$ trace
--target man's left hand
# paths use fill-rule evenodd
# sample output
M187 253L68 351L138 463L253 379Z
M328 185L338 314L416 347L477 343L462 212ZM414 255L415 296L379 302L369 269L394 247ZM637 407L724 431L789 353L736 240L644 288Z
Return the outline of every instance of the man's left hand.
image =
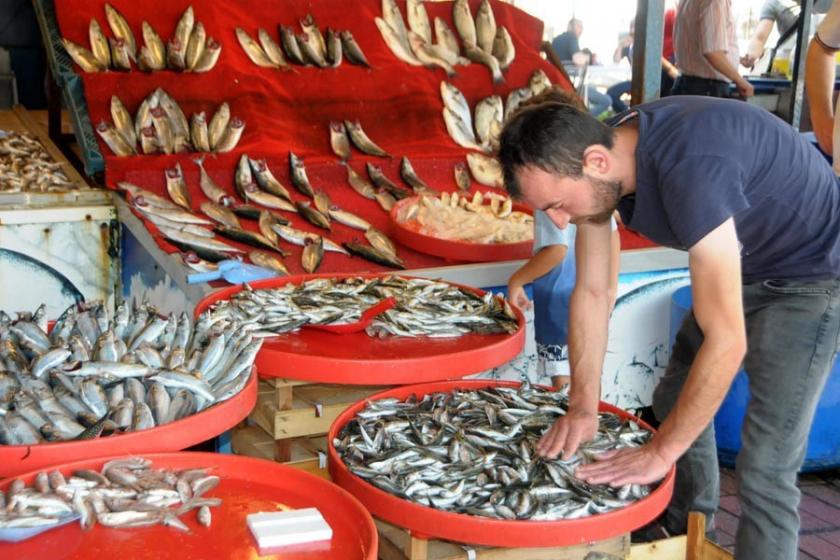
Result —
M576 476L591 484L609 484L616 487L628 484L648 484L662 480L674 464L658 454L651 444L636 448L616 450L607 452L599 456L597 462L579 467L576 472Z

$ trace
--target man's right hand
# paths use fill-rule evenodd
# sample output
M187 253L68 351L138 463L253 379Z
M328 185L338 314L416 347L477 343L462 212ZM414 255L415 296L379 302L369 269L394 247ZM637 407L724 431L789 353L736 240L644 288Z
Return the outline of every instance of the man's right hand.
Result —
M742 78L742 79L736 82L736 87L739 95L744 99L754 96L754 88L752 84L748 81Z
M551 428L541 438L537 448L538 455L554 460L562 451L562 459L567 460L576 452L580 444L592 440L598 431L598 416L596 411L579 411L570 409L566 415L559 418Z
M508 287L508 299L518 307L523 310L531 308L531 302L527 296L523 286L517 282L511 282Z
M754 66L756 61L756 57L755 57L750 54L744 54L740 59L741 65L752 70Z

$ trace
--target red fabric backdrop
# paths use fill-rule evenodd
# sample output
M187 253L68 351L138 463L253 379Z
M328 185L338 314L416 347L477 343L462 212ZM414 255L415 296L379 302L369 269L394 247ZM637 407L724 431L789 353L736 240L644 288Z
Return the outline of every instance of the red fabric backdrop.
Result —
M369 160L382 167L389 177L399 184L399 158L407 154L421 178L440 190L454 190L453 164L463 160L467 151L455 144L447 134L441 112L440 83L447 78L442 70L411 66L397 59L386 46L373 21L381 12L381 1L300 0L223 2L202 0L156 3L116 0L111 3L124 14L141 45L141 22L146 19L167 42L183 10L192 4L196 19L204 24L208 35L223 44L217 67L208 73L143 72L82 74L92 123L110 119L109 106L111 95L117 95L132 112L157 87L162 87L178 102L188 119L193 112L205 111L209 118L221 102L228 101L232 113L247 123L238 147L232 153L207 156L205 166L218 183L232 192L234 167L241 154L267 159L272 172L292 191L295 199L305 199L289 185L288 151L304 158L313 187L324 189L339 206L357 213L382 230L388 231L388 216L374 201L366 200L349 188L346 170L330 149L328 123L333 120L359 119L370 137L395 157L391 160L367 156L355 150L349 164L365 177L364 163ZM351 30L373 68L369 69L343 62L337 70L295 66L293 72L259 68L247 58L236 38L234 28L240 25L256 38L257 27L263 27L277 39L277 25L290 25L299 33L299 20L310 12L323 32L328 27ZM531 72L541 67L553 82L570 87L559 72L537 54L543 31L543 22L506 4L492 2L497 24L507 26L516 48L516 60L505 74L505 83L494 86L487 68L478 64L456 67L458 75L449 80L463 92L471 105L494 93L505 97L510 90L527 85ZM118 181L127 180L158 193L165 191L164 169L180 162L196 208L204 198L198 184L197 154L116 158L100 141L106 164L106 184L113 189ZM86 0L55 0L61 35L85 46L91 17L95 17L109 35L102 2ZM320 272L356 272L384 270L374 263L331 253L326 256ZM446 265L446 261L400 247L400 254L410 269ZM450 3L425 3L430 19L440 16L453 28ZM361 233L336 223L330 236L336 243L362 237ZM637 235L622 231L622 245L624 249L651 245ZM286 264L293 273L301 272L298 247L282 246L293 253ZM287 215L298 228L317 231L296 215ZM156 235L160 247L171 252L176 249ZM256 230L256 223L243 221L248 228ZM480 1L470 0L474 14ZM405 17L405 2L398 3Z

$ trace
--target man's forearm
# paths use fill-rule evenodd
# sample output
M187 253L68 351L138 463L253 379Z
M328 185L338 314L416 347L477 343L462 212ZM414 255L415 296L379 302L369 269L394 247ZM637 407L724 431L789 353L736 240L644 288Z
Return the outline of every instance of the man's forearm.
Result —
M827 50L815 40L812 40L808 49L806 63L806 89L813 128L818 138L831 135L833 126L833 112L832 100L835 77L835 64L834 53Z
M595 412L600 398L601 377L607 342L610 305L610 298L608 292L596 293L576 288L573 292L570 304L569 347L570 367L572 378L570 389L570 404L572 408Z
M744 356L745 348L741 337L734 335L718 335L716 339L706 338L699 349L682 390L674 407L660 426L653 442L667 461L676 461L688 448L712 420L728 390Z
M704 56L711 66L737 85L745 81L744 79L732 65L723 51L717 51L715 52L705 53Z

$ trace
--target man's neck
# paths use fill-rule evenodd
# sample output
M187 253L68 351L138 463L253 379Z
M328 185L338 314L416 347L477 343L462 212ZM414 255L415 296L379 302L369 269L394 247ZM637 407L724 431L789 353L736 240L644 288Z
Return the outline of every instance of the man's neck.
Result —
M638 142L638 127L636 119L631 119L615 129L615 142L612 151L615 157L615 163L617 171L617 178L621 183L622 187L621 192L622 197L629 195L635 192L636 188L636 149Z

